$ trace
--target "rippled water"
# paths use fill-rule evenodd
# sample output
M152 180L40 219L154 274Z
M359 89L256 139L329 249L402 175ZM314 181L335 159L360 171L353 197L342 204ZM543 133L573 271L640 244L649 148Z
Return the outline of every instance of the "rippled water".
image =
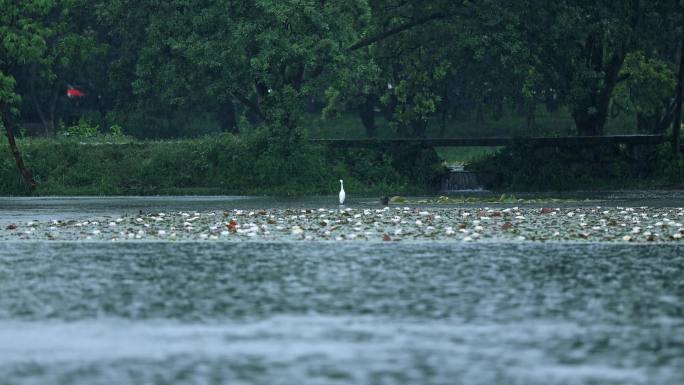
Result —
M467 384L681 384L684 377L684 247L677 245L540 244L330 243L235 243L34 243L0 243L0 384Z
M51 220L88 218L106 215L134 215L140 212L149 213L169 211L208 211L220 209L228 209L301 208L338 207L337 195L331 196L292 198L258 197L252 196L151 196L144 197L124 196L79 197L1 197L0 202L0 225L16 222L20 223L32 220L47 221ZM553 206L625 206L680 207L684 206L684 191L629 191L619 192L515 193L518 198L533 199L559 198L572 200L567 202L553 202ZM351 191L347 191L346 206L357 207L381 207L379 197L358 197ZM495 199L501 195L495 193L474 191L469 193L463 192L459 196L470 195L483 198L488 197ZM454 207L454 205L429 205L421 204L420 207ZM516 206L520 203L499 204L490 203L484 205L507 206ZM481 202L458 205L482 207ZM542 206L547 204L537 203L525 206ZM421 200L415 197L411 200Z

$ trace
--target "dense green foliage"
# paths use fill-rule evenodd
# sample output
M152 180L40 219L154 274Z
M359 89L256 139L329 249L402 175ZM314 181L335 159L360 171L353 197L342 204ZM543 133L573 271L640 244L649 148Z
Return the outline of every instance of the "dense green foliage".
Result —
M335 167L352 164L365 170L357 179L360 188L383 185L364 172L377 168L396 174L403 164L432 162L430 169L440 167L434 151L393 150L391 171L385 158L373 159L374 164L349 163L356 153L336 155L349 161L316 167L329 153L304 145L308 133L331 136L331 119L347 119L335 135L346 137L358 135L360 126L366 136L443 136L601 134L616 132L667 134L676 117L680 46L684 48L684 0L625 1L543 0L468 1L330 0L167 0L0 0L0 121L8 136L59 136L66 127L99 127L91 136L116 128L123 134L144 140L191 138L228 132L237 136L229 147L257 172L224 191L251 191L322 192ZM78 162L61 163L63 141L25 142L28 169L34 170L43 191L58 191L48 166L67 174L73 169L96 175ZM152 192L156 189L191 186L189 180L170 178L163 184L153 171L136 179L110 181L107 172L97 192ZM168 143L172 146L209 146L205 151L190 151L179 157L176 166L211 170L211 139ZM112 172L118 163L107 164L111 157L94 154L105 145L75 156L79 162L97 158L99 166ZM127 145L141 168L170 166L146 161L140 149L153 144ZM518 159L514 148L490 160L494 165L502 159L536 165L534 157ZM558 152L546 154L563 169L575 161ZM607 149L580 149L588 158L601 163ZM14 185L8 161L4 163L4 186ZM424 185L421 172L400 183ZM521 176L505 181L522 188L530 178ZM22 154L9 140L13 157L18 165ZM196 174L223 180L239 175ZM35 154L40 145L59 154ZM68 98L67 89L83 92L85 96ZM201 187L215 186L198 178L191 181ZM554 116L553 122L538 123L539 116ZM624 174L606 170L604 177ZM501 122L517 122L516 130ZM23 170L25 182L31 174ZM318 126L311 128L314 115Z
M584 190L588 191L626 189L681 188L684 184L684 162L681 157L673 156L668 146L634 148L626 146L587 148L569 147L556 147L536 148L522 142L516 145L501 149L489 156L478 159L467 166L469 170L476 171L487 188L495 190L525 191Z
M20 141L25 157L41 187L39 193L45 195L75 194L80 195L120 194L124 195L147 194L270 194L274 195L335 194L339 188L338 179L343 178L347 189L351 195L377 194L414 194L432 191L439 178L440 168L431 167L435 159L426 159L423 163L415 162L414 158L421 158L420 154L407 162L391 151L381 150L332 151L321 147L303 146L286 158L270 150L262 135L237 136L226 134L194 139L155 141L140 141L114 136L91 138L74 135L63 139L32 139ZM28 192L16 170L14 163L5 144L0 144L0 195L22 195ZM399 154L411 153L401 150Z

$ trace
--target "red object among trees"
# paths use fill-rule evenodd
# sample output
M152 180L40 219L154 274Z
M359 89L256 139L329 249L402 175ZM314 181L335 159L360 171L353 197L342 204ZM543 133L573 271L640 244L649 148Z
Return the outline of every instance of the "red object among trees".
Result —
M72 87L68 87L67 90L67 94L66 92L67 97L72 98L80 98L85 96L86 95L84 92Z

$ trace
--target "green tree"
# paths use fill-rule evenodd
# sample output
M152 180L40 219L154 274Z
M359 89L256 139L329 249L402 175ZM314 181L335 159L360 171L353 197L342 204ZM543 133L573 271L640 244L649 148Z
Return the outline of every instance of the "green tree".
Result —
M170 1L161 3L154 1L130 2L120 1L120 6L127 8L143 7L151 15L136 69L137 80L133 83L136 94L150 96L159 95L171 104L202 103L191 99L196 97L214 100L219 103L235 101L271 130L271 134L288 143L301 136L299 129L303 106L307 98L319 92L328 78L335 76L337 68L347 60L346 48L358 39L367 22L369 11L364 1L333 2L300 0L282 1L257 0L241 2L204 0L190 5L185 1Z
M535 21L521 24L521 36L533 50L538 71L545 76L547 84L556 84L559 94L569 105L579 134L590 135L602 135L607 118L614 90L619 83L628 79L630 75L622 71L628 54L648 49L660 39L673 35L673 28L681 19L668 20L674 3L670 1L646 1L634 0L619 2L570 1L547 2L538 0L531 0L511 5L521 9L521 21Z
M105 45L99 42L94 28L95 20L90 2L82 0L61 0L53 2L53 6L46 13L32 15L33 22L41 25L44 32L41 37L44 42L44 49L40 56L20 64L17 69L17 90L29 104L41 121L45 135L52 135L59 120L63 120L64 108L59 109L59 101L64 98L65 89L68 83L83 84L91 83L87 76L93 73L95 68L102 67L102 59L105 52ZM97 97L89 94L94 91L90 86L87 91L87 98L92 99Z
M25 167L22 156L16 144L14 130L15 125L14 117L18 112L15 106L22 98L15 92L16 80L14 75L20 65L31 62L39 62L43 56L46 49L45 36L49 36L49 30L43 25L37 21L49 13L56 4L51 1L34 1L16 2L8 0L0 0L0 114L9 146L18 168L25 182L31 189L35 189L37 185L29 170Z

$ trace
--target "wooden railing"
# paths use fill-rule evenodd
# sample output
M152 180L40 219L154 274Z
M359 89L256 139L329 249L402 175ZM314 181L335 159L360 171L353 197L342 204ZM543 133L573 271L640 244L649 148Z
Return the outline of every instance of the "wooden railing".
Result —
M656 145L667 141L666 137L662 135L609 135L607 136L577 136L555 137L529 137L525 138L501 137L461 138L419 138L363 139L311 139L310 143L327 145L339 148L374 147L392 145L405 145L409 144L436 147L483 147L508 146L517 143L522 143L542 147L560 147L593 146L625 144L626 145Z

